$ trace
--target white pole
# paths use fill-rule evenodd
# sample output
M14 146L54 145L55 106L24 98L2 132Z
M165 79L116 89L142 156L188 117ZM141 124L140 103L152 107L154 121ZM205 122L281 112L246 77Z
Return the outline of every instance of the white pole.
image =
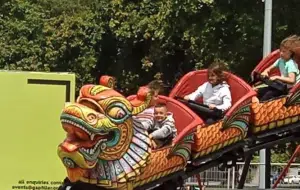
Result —
M227 189L230 189L230 175L231 171L230 173L230 168L228 168L227 171L228 174L226 175L228 176L227 181Z
M265 12L264 29L264 35L263 52L263 56L265 57L271 52L271 48L272 32L272 0L265 0Z
M233 167L232 170L232 189L235 189L235 167Z
M265 4L265 10L264 29L264 33L263 52L263 57L267 56L271 51L271 47L272 31L272 0L264 0ZM259 167L259 189L265 189L265 180L271 180L269 179L265 179L265 175L266 169L265 171L266 157L266 150L264 149L259 151L261 152L259 153L260 157L260 163L262 163Z

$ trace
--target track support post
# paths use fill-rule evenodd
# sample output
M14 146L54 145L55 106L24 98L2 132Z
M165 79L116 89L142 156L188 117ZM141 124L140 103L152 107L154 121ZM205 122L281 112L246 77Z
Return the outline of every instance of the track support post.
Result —
M237 189L243 189L244 187L244 186L246 179L247 174L249 169L250 163L253 157L253 156L254 155L251 154L247 155L247 156L245 160L245 163L243 169L242 174L239 181Z

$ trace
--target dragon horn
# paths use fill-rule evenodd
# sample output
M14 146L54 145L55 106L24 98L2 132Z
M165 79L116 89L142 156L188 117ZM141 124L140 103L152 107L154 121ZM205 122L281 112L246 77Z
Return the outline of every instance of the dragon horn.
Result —
M101 76L99 80L99 84L103 86L107 86L106 87L114 89L115 87L116 82L116 78L112 77L113 76L103 75L105 76Z
M145 110L145 109L149 107L151 100L153 95L150 93L150 89L146 87L141 87L138 91L137 95L133 98L130 101L130 102L133 107L132 115L136 115L140 113Z

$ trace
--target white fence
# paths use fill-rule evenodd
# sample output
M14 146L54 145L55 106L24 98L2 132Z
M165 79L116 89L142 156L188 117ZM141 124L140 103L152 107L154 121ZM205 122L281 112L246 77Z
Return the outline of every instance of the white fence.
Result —
M238 163L235 167L228 169L224 171L219 170L217 166L210 169L200 173L202 183L205 187L209 188L217 189L215 188L222 189L235 189L237 186L243 169L244 163L240 162L242 163ZM260 163L251 163L248 171L245 183L244 189L257 189L259 182L259 167ZM271 163L271 180L270 178L271 186L274 184L277 178L280 174L283 169L287 164L281 163ZM278 187L281 188L285 188L289 189L294 188L300 188L300 181L285 180L286 183L282 180ZM296 175L294 176L300 175L300 164L292 164L287 175ZM194 177L187 179L185 185L189 187L198 187L197 179Z

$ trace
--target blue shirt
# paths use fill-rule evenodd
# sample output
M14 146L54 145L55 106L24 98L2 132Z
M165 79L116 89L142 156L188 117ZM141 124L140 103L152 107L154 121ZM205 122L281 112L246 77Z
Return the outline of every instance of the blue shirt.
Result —
M281 58L277 59L276 61L273 65L278 68L279 68L281 75L281 76L288 77L288 74L291 73L295 73L296 77L296 81L295 83L299 82L300 80L300 78L298 66L293 60L294 59L288 59L290 60L286 61Z

